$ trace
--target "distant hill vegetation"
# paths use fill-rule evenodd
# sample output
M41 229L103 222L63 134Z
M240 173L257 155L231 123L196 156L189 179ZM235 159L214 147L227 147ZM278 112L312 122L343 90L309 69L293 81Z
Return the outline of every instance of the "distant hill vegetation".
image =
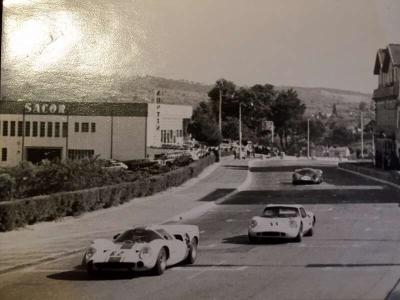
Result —
M208 99L207 93L213 87L210 85L182 80L176 80L150 76L139 76L131 78L83 75L75 76L65 73L41 73L35 76L30 76L23 74L13 74L9 71L2 69L2 92L3 98L12 100L21 99L33 101L94 101L117 102L153 102L154 90L161 90L163 103L196 105L200 102ZM335 103L339 115L348 115L358 111L359 102L366 102L369 107L372 95L349 91L325 88L291 87L298 92L299 96L307 106L306 115L321 113L330 114ZM283 86L276 89L290 88Z

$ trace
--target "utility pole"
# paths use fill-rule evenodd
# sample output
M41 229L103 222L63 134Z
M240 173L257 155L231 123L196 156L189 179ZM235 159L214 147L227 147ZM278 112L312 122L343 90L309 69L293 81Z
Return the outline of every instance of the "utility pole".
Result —
M241 108L241 104L239 101L239 159L243 158L242 157L242 117Z
M309 126L310 119L307 119L307 157L309 160L310 156L310 124Z
M221 138L222 138L222 92L220 86L219 88L219 130ZM218 148L218 152L219 158L220 159L222 154L221 143Z
M219 89L219 130L222 138L222 92L220 87Z
M363 117L363 113L362 110L360 114L361 120L361 158L365 157L363 156L364 150L364 143L363 134L364 130Z

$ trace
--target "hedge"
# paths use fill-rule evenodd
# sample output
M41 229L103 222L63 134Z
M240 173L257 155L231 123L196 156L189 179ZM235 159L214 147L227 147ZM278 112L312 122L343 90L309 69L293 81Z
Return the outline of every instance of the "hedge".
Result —
M214 156L207 156L207 157L175 170L162 174L140 179L134 182L130 182L76 191L57 193L53 194L3 202L0 203L0 231L8 231L25 225L43 221L49 221L66 216L76 216L82 213L86 212L118 205L136 197L148 196L174 186L178 186L187 180L198 175L203 169L214 162Z

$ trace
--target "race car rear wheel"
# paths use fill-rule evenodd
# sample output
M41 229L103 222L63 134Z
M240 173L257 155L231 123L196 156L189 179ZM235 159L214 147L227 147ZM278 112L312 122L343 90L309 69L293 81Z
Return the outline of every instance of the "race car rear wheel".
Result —
M165 248L162 248L159 253L157 258L156 265L155 265L153 270L155 275L162 275L164 272L166 268L167 264L167 253Z
M249 234L248 233L248 238L250 243L257 243L258 242L258 238Z
M302 237L303 233L302 234L303 228L303 224L301 224L299 230L298 234L295 238L295 242L300 242L302 241Z
M196 239L194 238L193 238L190 244L189 252L187 257L186 259L186 263L189 264L193 264L195 261L197 257L197 251L198 243Z
M98 275L98 274L100 270L100 269L95 267L92 262L88 262L86 266L87 274L92 277Z
M314 233L313 228L314 227L311 227L307 234L307 236L311 236L309 237L313 236Z

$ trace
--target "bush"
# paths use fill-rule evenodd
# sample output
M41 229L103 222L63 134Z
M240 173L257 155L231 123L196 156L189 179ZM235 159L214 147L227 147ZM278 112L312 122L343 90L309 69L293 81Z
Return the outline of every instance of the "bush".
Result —
M175 169L170 172L149 177L136 178L135 182L128 182L101 187L97 187L83 190L58 193L42 196L38 196L24 199L8 201L0 203L0 231L7 231L27 224L31 224L42 221L49 221L60 217L69 216L75 216L88 211L115 206L128 201L133 198L150 195L168 188L179 185L191 178L196 176L207 166L214 162L214 156L207 156L207 157L182 168ZM70 176L69 173L64 170L59 173ZM49 182L53 182L46 177ZM58 172L55 176L59 176Z
M7 201L11 199L13 192L15 188L15 179L10 176L9 174L5 173L1 174L0 175L0 201Z
M177 158L173 161L173 165L180 167L186 166L193 162L193 160L191 156L189 155L184 155Z

